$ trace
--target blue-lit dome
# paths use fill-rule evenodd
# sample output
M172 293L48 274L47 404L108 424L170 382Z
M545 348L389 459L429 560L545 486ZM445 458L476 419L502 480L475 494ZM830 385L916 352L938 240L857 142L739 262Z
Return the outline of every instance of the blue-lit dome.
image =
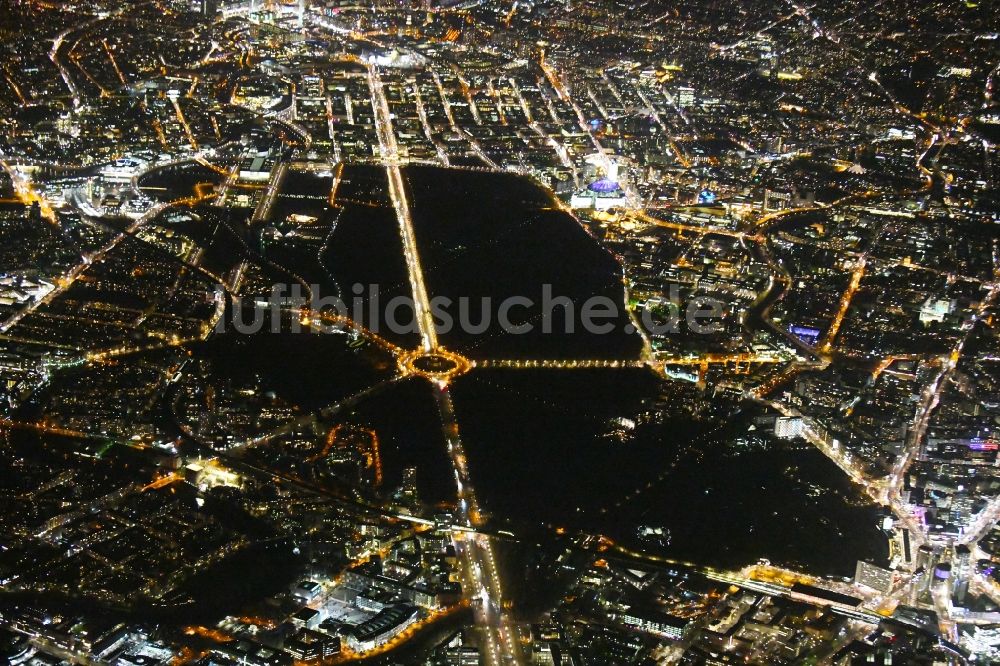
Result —
M620 188L617 182L607 178L602 178L590 184L589 189L593 192L602 194L614 192Z

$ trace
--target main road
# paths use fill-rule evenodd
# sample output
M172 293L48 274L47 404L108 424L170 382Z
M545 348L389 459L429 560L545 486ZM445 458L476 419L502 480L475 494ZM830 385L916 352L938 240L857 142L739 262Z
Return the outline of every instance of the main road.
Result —
M409 205L399 164L399 154L391 119L391 113L377 69L374 65L368 65L368 72L372 101L381 153L386 166L390 195L397 217L412 291L414 312L420 333L423 350L429 354L439 347L428 295L418 253Z
M506 613L502 588L491 537L471 531L482 525L482 514L469 477L465 453L460 437L457 420L446 379L431 377L430 381L439 410L448 454L453 466L458 493L458 512L455 521L471 528L469 532L452 531L454 546L459 559L463 594L474 602L478 627L482 635L481 650L487 664L494 666L520 666L524 661L517 629ZM398 220L412 293L415 315L424 354L430 355L440 350L414 233L388 102L376 66L368 64L368 77L381 154L387 170L389 192Z

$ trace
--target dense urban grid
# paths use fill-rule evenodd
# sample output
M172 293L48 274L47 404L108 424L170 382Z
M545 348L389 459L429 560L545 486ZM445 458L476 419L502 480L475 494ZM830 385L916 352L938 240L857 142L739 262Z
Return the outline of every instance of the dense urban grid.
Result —
M1000 41L1000 8L986 0L733 0L420 0L356 3L346 0L0 0L0 658L13 665L206 666L334 665L919 664L1000 664Z

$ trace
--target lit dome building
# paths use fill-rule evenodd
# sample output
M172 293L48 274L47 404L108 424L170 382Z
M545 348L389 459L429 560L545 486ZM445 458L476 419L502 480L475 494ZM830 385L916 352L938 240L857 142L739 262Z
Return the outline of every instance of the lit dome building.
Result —
M586 189L580 190L572 195L570 203L573 208L604 210L624 206L626 202L626 197L618 182L610 178L603 177L592 182Z

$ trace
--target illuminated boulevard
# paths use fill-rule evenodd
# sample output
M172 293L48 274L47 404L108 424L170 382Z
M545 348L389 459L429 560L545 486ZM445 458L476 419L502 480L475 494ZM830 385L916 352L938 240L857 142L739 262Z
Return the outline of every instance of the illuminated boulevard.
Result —
M382 155L386 166L391 200L398 219L421 341L422 352L402 356L400 364L403 369L424 375L430 380L440 413L443 430L458 489L458 522L474 528L482 524L483 518L469 477L466 459L459 433L459 429L447 382L450 375L421 367L420 359L427 359L430 364L446 363L450 368L468 369L471 365L456 354L443 350L439 345L419 257L405 185L402 177L388 103L376 67L368 65L369 83ZM484 643L482 652L490 664L515 666L524 663L516 629L505 612L501 580L490 538L482 534L452 531L454 545L460 561L463 595L472 600Z

